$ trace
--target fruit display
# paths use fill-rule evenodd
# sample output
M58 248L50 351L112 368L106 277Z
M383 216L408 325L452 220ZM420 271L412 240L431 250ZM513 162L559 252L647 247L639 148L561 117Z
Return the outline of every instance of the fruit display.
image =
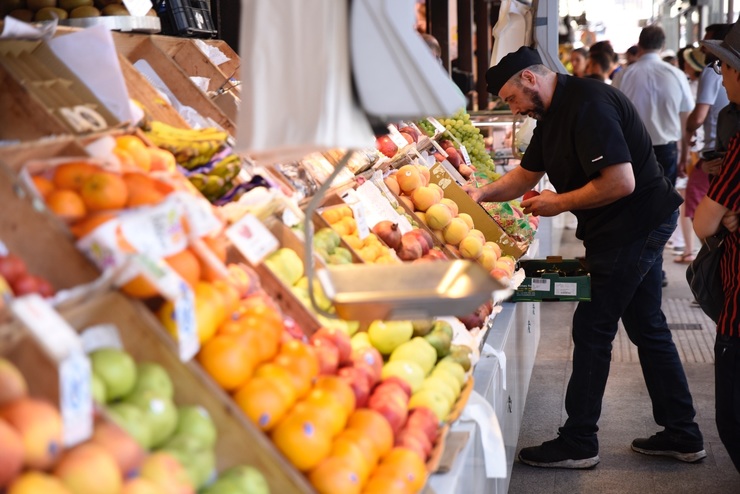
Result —
M400 262L390 249L380 240L375 233L371 232L363 239L360 239L357 229L357 225L351 208L347 205L339 205L325 208L320 213L321 217L326 221L333 230L337 232L348 246L352 248L363 261L367 263L374 263L383 264Z
M513 275L516 263L513 257L502 254L500 246L494 242L487 241L483 233L475 228L474 221L469 214L459 212L457 204L444 196L444 192L437 184L429 182L429 171L425 166L409 164L401 167L394 173L385 178L385 183L399 198L432 232L437 239L453 254L464 259L476 260L485 268L490 271L492 276L507 283Z
M21 296L32 293L36 293L44 297L50 297L54 295L54 290L50 283L44 278L28 272L26 264L22 258L12 253L7 253L9 254L0 256L0 285L5 282L14 296ZM0 288L0 292L4 291Z
M242 168L242 158L233 152L227 142L229 136L227 132L215 128L193 129L180 129L158 121L151 121L144 131L145 135L154 145L171 152L174 156L181 171L188 179L209 201L214 202L226 195L237 186L237 178Z
M466 149L470 158L471 164L478 173L488 178L488 182L499 178L499 174L495 173L495 167L492 158L486 149L483 137L478 128L473 125L467 112L463 107L460 110L449 118L439 118L440 123L446 127L447 131L455 137Z
M122 1L116 0L112 1L108 0L5 0L0 3L0 17L10 16L26 22L58 20L107 16L129 16L130 14ZM146 15L151 16L157 16L152 8Z
M313 239L313 247L316 253L328 264L348 264L353 262L352 252L347 248L342 245L342 240L339 234L333 229L329 227L319 228L314 234Z

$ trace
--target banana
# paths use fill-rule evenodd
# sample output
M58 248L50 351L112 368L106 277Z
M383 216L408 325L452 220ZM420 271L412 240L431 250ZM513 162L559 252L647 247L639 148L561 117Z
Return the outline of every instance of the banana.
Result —
M223 144L229 136L227 132L219 130L215 128L191 129L182 129L174 127L159 121L151 121L150 129L147 134L152 134L156 138L160 138L166 141L170 140L177 141L219 141Z

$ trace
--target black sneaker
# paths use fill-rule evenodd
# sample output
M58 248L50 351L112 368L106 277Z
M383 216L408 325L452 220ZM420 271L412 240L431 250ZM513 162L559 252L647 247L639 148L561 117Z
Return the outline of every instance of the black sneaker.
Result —
M647 455L666 456L674 458L678 460L690 463L699 461L707 456L706 452L701 441L686 442L678 440L662 431L648 438L639 438L634 440L631 445L631 450Z
M663 271L662 278L662 287L664 287L668 286L668 282L665 271L664 273Z
M553 440L545 442L539 446L524 448L521 450L518 457L521 462L531 466L550 468L587 469L592 468L598 464L600 460L598 454L588 452L566 443L566 441L560 436Z

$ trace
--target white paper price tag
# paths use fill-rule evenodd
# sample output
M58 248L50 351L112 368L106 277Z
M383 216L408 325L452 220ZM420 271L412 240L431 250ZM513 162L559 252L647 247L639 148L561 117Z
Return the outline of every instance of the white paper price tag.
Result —
M439 122L436 118L432 117L428 117L427 119L434 127L438 132L444 132L446 131L446 127Z
M469 155L465 146L461 144L459 150L462 155L464 161L468 166L472 164L471 163Z
M123 349L123 346L118 329L114 324L100 324L85 329L80 335L84 351L88 354L103 348L108 348Z
M76 242L76 246L85 253L88 258L102 271L113 268L117 268L125 264L128 259L128 254L122 251L117 239L119 223L118 219L113 219L106 222Z
M352 209L354 219L357 226L357 233L359 238L362 239L366 238L370 232L364 206L363 207L362 200L355 190L349 190L342 198L347 205Z
M532 291L550 291L551 281L548 279L536 278L532 278Z
M145 16L148 11L152 8L152 4L151 0L123 0L123 4L124 4L131 15L137 17L141 17Z
M573 283L555 282L554 285L554 295L561 296L576 296L577 292L577 284Z
M196 237L202 237L212 233L222 227L222 223L216 216L213 211L213 207L208 201L203 198L199 198L192 194L184 192L177 192L175 195L182 207L189 226L189 235Z
M226 230L226 235L231 241L240 253L245 256L252 265L258 265L265 257L274 252L279 248L279 242L275 236L253 215L247 214L242 218Z
M160 258L169 256L181 251L187 246L187 238L182 222L182 209L180 201L175 197L168 197L165 201L155 206L123 213L120 217L121 225L121 231L124 237L134 248L137 252L145 253L153 258Z
M82 344L75 330L54 310L50 304L36 293L13 299L10 308L14 315L26 326L37 341L54 361L61 362L70 354L74 352L82 352Z
M134 256L134 263L139 267L141 274L156 287L159 292L174 304L172 315L177 331L177 339L179 356L182 361L188 361L194 357L200 347L197 331L197 322L195 314L195 302L192 290L188 284L172 269L165 263L161 261L155 261L143 255Z
M399 132L395 125L388 125L389 132L389 136L396 146L400 149L404 148L409 144L405 137Z
M93 426L93 404L91 390L91 365L87 355L81 352L73 352L59 365L60 393L60 408L64 427L63 431L64 443L67 448L87 440L92 436Z

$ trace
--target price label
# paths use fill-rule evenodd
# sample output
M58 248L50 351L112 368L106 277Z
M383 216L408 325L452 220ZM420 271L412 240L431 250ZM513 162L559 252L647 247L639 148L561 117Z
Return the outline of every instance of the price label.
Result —
M231 241L240 253L245 256L252 265L258 265L265 257L274 252L279 248L279 241L254 215L248 214L242 218L226 230L226 235Z
M545 291L549 292L550 290L551 283L549 279L533 278L532 281L532 291Z
M436 118L432 117L428 117L427 119L433 126L436 130L436 131L441 133L446 131L446 127L439 122Z
M60 393L60 406L63 423L63 437L65 446L70 447L87 440L92 436L93 426L93 403L91 391L91 365L88 357L82 352L73 352L59 365Z
M195 304L194 295L189 285L172 269L165 263L161 261L156 261L143 255L136 255L133 259L141 274L156 287L159 292L173 304L172 321L176 329L179 356L182 361L188 361L194 357L200 347L197 331L197 322L195 312Z
M181 251L187 246L187 237L183 227L181 213L182 209L180 201L174 196L155 206L125 213L120 216L121 222L121 231L126 240L131 243L137 252L145 252L150 256L156 259L169 256Z
M141 17L145 16L148 11L152 8L152 4L151 0L123 0L123 4L124 4L131 15L137 17Z
M117 238L119 223L118 219L114 218L101 225L87 235L78 240L76 244L79 249L83 251L90 260L102 271L122 266L128 261L128 254L122 251Z
M469 155L465 146L461 144L459 150L463 157L464 162L469 166L471 163Z
M123 346L118 329L114 324L100 324L86 329L81 334L82 345L85 353L89 354L99 349L108 348L123 349Z
M577 292L577 284L573 283L555 282L554 285L554 294L560 296L576 296Z
M362 239L366 238L370 232L367 216L362 199L358 192L350 188L342 197L343 201L352 209L353 214L357 228L357 233L359 238Z
M405 147L409 144L405 137L401 134L395 126L396 125L388 125L389 132L389 136L396 146L400 149Z
M208 235L222 227L222 223L216 216L213 211L213 207L207 200L185 192L178 192L174 194L182 207L190 229L189 234L194 237L202 237Z

